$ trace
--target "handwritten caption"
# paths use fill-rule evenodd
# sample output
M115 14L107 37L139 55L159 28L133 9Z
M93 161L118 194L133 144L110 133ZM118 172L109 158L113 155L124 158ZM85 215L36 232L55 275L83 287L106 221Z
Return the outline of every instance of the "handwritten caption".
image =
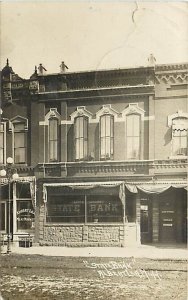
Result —
M136 268L135 264L136 262L135 258L134 258L129 262L122 261L122 262L111 261L107 263L101 263L89 262L85 260L83 262L86 268L95 270L98 274L101 279L108 277L116 276L117 277L135 277L143 279L148 279L149 281L152 279L157 280L161 280L161 276L158 272L157 270L146 270L143 268Z

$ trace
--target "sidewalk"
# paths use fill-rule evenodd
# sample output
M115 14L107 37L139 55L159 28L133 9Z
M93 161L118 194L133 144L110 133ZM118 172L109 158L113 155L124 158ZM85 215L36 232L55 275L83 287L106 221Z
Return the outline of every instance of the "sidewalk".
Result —
M29 255L33 254L51 256L60 256L83 257L125 257L146 258L155 259L186 260L188 257L188 252L186 246L168 245L164 246L156 245L157 246L151 245L141 245L137 247L117 248L119 247L87 247L79 248L43 246L36 246L28 248L16 247L12 247L11 253L20 254L29 254ZM2 254L6 252L6 247L2 250Z

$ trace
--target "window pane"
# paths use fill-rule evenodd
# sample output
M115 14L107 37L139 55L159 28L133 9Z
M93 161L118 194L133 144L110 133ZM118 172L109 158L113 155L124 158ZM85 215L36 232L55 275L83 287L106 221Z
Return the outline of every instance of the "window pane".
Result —
M52 161L57 161L57 141L51 141L49 144L49 159Z
M0 163L2 163L3 165L4 161L4 152L2 148L0 148Z
M25 124L23 123L14 123L14 131L16 132L17 131L21 131L25 130Z
M23 230L30 229L34 228L35 214L33 207L32 201L28 200L26 201L21 200L17 201L17 226L18 230Z
M76 118L75 123L75 147L76 153L75 158L78 159L83 159L87 158L87 151L88 133L88 128L87 130L88 124L88 118L87 118L83 116L81 117Z
M1 133L0 131L0 146L2 149L4 142L4 133Z
M49 139L52 140L57 140L58 130L58 121L56 119L53 119L49 120Z
M25 149L26 148L19 148L15 149L15 154L14 152L15 157L14 160L15 158L15 163L24 163L26 162Z
M133 116L132 115L128 115L127 118L127 136L132 136L133 134Z
M113 154L113 129L114 131L113 124L114 126L113 120L113 116L109 115L105 115L100 118L100 144L101 150L100 148L101 158L111 159L111 154Z
M14 147L16 148L20 147L24 147L25 145L25 133L21 133L22 132L18 133L15 133L14 136Z
M127 158L129 159L133 158L133 138L131 137L127 137Z
M123 211L122 204L118 196L104 195L89 195L91 196L87 196L87 221L90 222L122 222L123 218Z
M140 126L140 116L136 115L134 115L133 122L133 127L134 131L133 129L133 135L135 136L139 136Z
M179 152L179 144L180 146L179 137L178 136L174 136L173 139L173 155L177 155Z
M106 136L109 137L110 137L111 126L110 121L111 121L111 117L109 116L105 116L106 118Z
M47 212L46 221L49 222L65 223L66 222L70 223L83 222L85 221L85 207L84 196L80 195L63 195L59 196L55 195L51 195L48 197L47 206Z
M102 116L100 120L101 121L100 125L101 137L105 137L105 116Z

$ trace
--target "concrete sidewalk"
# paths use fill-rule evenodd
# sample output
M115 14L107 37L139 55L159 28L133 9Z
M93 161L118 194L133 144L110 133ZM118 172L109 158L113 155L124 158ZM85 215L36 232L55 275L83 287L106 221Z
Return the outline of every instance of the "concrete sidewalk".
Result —
M184 246L171 245L163 246L145 245L141 245L137 247L117 248L119 247L89 247L77 248L45 246L36 246L28 248L16 247L11 248L12 253L21 254L29 254L29 255L33 254L51 256L61 256L84 257L130 257L141 258L160 259L185 260L188 258L187 253L187 248ZM2 254L6 252L6 246L2 250Z

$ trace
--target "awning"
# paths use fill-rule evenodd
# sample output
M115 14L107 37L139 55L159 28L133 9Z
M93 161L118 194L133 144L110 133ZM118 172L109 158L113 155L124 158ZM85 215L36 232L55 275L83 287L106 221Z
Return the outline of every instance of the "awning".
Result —
M46 202L47 202L47 187L68 187L74 190L80 190L78 189L86 190L93 189L99 187L107 188L120 187L119 192L119 197L123 204L124 204L125 200L125 188L124 181L110 181L108 182L92 182L74 183L47 183L43 185L43 201Z
M126 188L131 192L134 193L138 193L139 190L145 193L152 194L159 194L171 188L182 188L186 190L187 190L188 187L186 181L185 183L179 182L181 183L165 183L167 184L159 183L152 183L138 184L134 184L128 183L130 184L125 184Z
M119 185L119 197L122 202L123 206L125 203L126 194L125 191L125 187L132 193L137 193L141 191L148 194L159 194L171 188L182 188L186 190L187 190L187 182L173 182L175 183L169 182L164 183L156 182L150 182L144 183L142 182L136 183L120 181L111 181L109 182L95 182L73 183L45 183L43 186L43 198L44 202L47 202L47 187L68 187L72 189L77 190L81 189L84 190L93 189L99 187L107 188L114 187L118 187Z

